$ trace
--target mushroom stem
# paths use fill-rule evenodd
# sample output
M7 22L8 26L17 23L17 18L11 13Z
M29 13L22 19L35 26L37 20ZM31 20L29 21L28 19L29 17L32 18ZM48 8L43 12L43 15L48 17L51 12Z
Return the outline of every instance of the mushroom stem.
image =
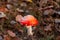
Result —
M32 26L26 26L28 35L33 35L32 28Z

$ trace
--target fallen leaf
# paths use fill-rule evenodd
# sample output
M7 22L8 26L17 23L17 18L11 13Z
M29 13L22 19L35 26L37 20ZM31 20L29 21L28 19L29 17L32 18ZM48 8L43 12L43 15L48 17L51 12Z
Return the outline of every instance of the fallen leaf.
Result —
M16 21L13 20L9 23L13 25L16 24Z
M51 26L51 24L47 25L49 26L46 26L44 30L47 31L52 31Z
M8 36L15 37L16 37L16 34L14 33L10 30L9 30L6 32L10 35Z
M55 38L57 39L55 40L60 40L60 36L59 36Z
M12 5L11 4L7 4L6 6L8 9L12 9Z
M32 2L32 0L25 0L28 2Z
M0 6L0 11L3 12L7 12L9 10L7 8L1 7Z
M16 17L16 21L21 21L22 16L21 15L17 15Z
M5 12L0 12L0 18L6 17L7 16L3 13Z
M4 35L4 40L11 40L9 36L8 35Z
M27 5L27 4L23 2L23 3L20 4L20 6L22 6L26 7Z
M3 40L3 38L4 37L0 36L0 40Z
M22 9L17 8L16 10L19 12L24 12L24 10Z
M57 19L56 17L55 22L56 23L60 23L60 19Z

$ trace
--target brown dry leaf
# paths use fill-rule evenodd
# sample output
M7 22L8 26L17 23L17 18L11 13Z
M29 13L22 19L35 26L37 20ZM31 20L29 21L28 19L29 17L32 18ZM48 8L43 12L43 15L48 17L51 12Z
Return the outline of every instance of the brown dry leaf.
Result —
M57 39L55 40L60 40L60 36L59 36L55 38Z
M16 17L16 21L20 21L22 17L22 15L17 15Z
M3 13L5 12L0 12L0 18L6 17L7 16Z
M47 3L47 0L41 0L39 4L40 4L40 8L41 7Z
M51 15L55 12L54 11L53 9L48 9L50 10L45 10L43 14L46 15Z
M60 1L60 0L57 0L55 1L59 3Z
M16 37L16 34L14 33L10 30L9 30L6 32L10 35L8 36L15 37Z
M27 2L31 2L32 4L32 0L26 0Z
M55 22L56 23L60 23L60 19L57 19L56 17Z
M3 12L7 12L9 10L7 8L1 7L0 6L0 11Z
M14 37L13 40L23 40L17 37Z
M4 40L11 40L9 36L8 35L4 35Z
M47 26L46 27L44 30L47 31L52 31L51 26L51 24L50 24Z

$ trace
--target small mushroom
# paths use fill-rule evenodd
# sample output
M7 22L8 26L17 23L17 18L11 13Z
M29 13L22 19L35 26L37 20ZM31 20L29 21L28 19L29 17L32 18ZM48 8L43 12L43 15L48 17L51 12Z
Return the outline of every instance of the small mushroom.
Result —
M15 21L18 21L21 25L24 25L27 28L27 33L28 33L28 35L33 35L32 28L33 26L36 26L38 23L37 19L33 16L32 15L27 15L23 17L20 16L20 17L18 17L19 15L16 16L16 19L19 19ZM20 18L21 17L21 18Z

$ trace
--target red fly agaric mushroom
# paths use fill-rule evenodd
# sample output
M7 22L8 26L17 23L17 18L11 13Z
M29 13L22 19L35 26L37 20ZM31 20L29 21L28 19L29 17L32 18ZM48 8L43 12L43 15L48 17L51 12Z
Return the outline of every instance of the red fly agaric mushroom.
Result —
M28 32L27 30L28 35L33 35L32 28L32 26L36 26L38 24L38 20L33 16L31 15L27 15L23 17L21 15L17 15L16 17L16 21L17 21L22 25L23 25L27 28Z

